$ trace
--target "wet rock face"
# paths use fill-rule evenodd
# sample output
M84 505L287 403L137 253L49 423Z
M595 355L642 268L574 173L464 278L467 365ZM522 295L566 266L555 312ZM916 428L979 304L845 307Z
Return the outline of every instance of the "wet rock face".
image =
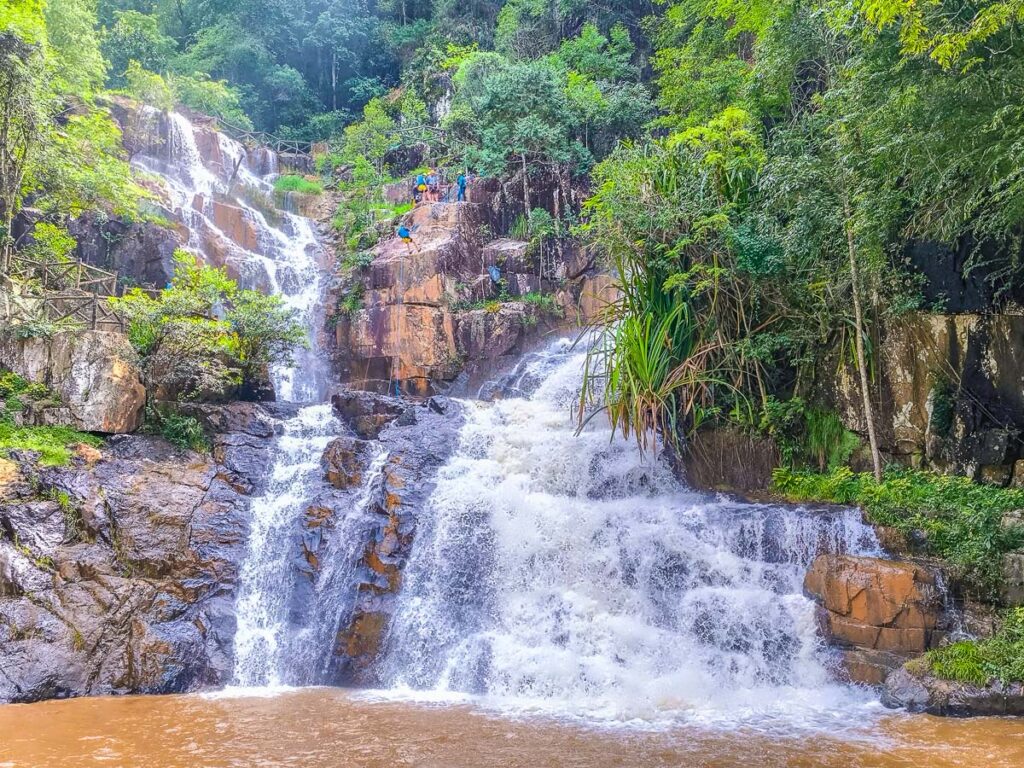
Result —
M331 442L325 451L323 458L326 479L334 487L340 490L344 490L362 485L364 479L364 474L369 464L370 458L369 442L349 437L342 437Z
M0 467L4 493L0 502L0 702L107 693L170 693L227 683L232 670L235 586L246 546L249 494L260 490L272 441L239 431L214 436L215 458L192 453L180 453L158 438L118 436L96 457L80 457L68 468L36 469L27 454Z
M405 395L428 396L444 390L462 372L488 368L495 360L523 353L528 343L560 324L577 321L580 301L596 306L616 293L610 279L595 281L584 300L578 296L583 275L594 267L588 252L571 246L541 254L524 242L507 238L489 239L494 231L489 196L478 189L471 202L420 204L402 220L412 233L411 245L395 237L384 240L368 253L373 261L356 275L363 306L339 318L335 337L346 371L343 380L361 389L392 393L396 381ZM534 292L551 298L544 304L520 300Z
M86 214L69 222L69 230L77 242L75 256L83 262L127 276L139 284L163 287L173 278L174 266L173 256L176 249L187 242L187 233L182 226L171 228L147 222L129 222L119 219Z
M335 411L341 421L348 426L362 439L377 439L384 428L407 409L408 405L397 398L356 391L346 391L332 397L332 404Z
M959 717L986 716L1024 716L1024 683L1003 684L996 680L985 686L940 679L916 668L921 665L915 663L899 669L887 677L882 696L882 704L894 708L904 708L912 712L923 712L935 715Z
M821 621L823 632L831 643L845 649L844 659L849 677L858 682L879 684L888 670L934 646L940 635L938 630L942 616L942 598L933 573L918 564L847 555L825 554L815 559L805 578L804 591L821 606Z
M388 425L378 430L378 448L386 452L381 471L373 480L369 492L369 512L372 518L365 532L365 542L356 579L357 598L352 612L339 628L336 645L335 672L337 683L371 685L376 682L373 665L384 647L389 620L401 584L402 574L413 545L418 515L427 513L426 506L434 487L437 471L455 451L463 418L459 404L443 398L433 398L425 403L407 406L397 418L392 416ZM324 455L328 479L337 469L340 460L346 467L341 474L349 472L348 467L359 467L358 472L365 472L371 453L369 442L344 438L331 444ZM394 408L395 400L370 396L380 401L378 408L385 410Z
M141 426L146 394L134 353L123 334L105 331L77 331L52 335L48 338L0 339L0 365L33 382L44 384L58 395L61 401L56 407L31 414L29 419L41 425L62 424L84 431L112 434L132 432Z

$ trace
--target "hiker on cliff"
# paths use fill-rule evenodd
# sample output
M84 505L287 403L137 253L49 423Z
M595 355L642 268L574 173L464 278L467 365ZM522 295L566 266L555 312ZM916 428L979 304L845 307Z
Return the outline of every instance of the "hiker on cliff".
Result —
M457 202L466 202L466 190L468 181L465 173L463 172L458 176L456 181L458 189L457 196Z
M416 178L414 186L414 203L418 204L423 199L427 192L428 187L427 182L427 177L423 174L419 174Z
M399 226L397 233L398 237L412 250L418 251L413 242L412 233L404 224Z
M427 185L429 192L429 199L433 202L440 202L439 187L439 178L435 170L430 170L427 177Z

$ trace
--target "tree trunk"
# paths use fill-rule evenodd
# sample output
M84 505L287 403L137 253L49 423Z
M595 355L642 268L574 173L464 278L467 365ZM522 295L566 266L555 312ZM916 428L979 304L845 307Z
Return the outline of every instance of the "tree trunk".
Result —
M331 75L333 108L336 112L338 108L337 93L337 55L336 51L332 51Z
M852 223L852 213L847 190L842 192L851 279L855 322L855 347L860 380L860 385L871 453L875 480L879 483L882 481L882 466L875 428L875 422L871 400L866 357L864 345L864 329L860 290L860 282L855 240Z
M527 159L525 153L521 155L523 175L524 214L528 222L531 217L531 211L529 189Z

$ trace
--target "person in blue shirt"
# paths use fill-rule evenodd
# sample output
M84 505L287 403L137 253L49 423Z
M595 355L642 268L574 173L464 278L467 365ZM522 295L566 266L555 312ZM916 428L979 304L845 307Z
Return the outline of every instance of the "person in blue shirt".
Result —
M398 237L408 246L411 248L415 248L413 242L412 233L404 224L399 226L397 233Z
M457 193L457 202L466 202L466 196L467 178L465 173L460 173L457 179L458 192Z

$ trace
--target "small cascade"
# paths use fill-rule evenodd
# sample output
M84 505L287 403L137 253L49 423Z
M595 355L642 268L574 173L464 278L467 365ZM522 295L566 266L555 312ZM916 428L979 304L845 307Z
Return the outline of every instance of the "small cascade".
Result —
M285 632L288 622L290 589L289 584L294 552L293 530L309 502L308 489L322 472L320 462L324 450L341 428L332 415L330 405L307 406L294 418L285 423L283 435L276 442L276 456L266 493L253 503L248 556L242 569L237 607L238 626L235 641L235 683L244 686L278 686L284 684L287 657Z
M660 460L641 460L634 444L612 434L601 418L576 437L570 411L578 396L584 357L562 341L526 360L510 377L491 388L507 396L494 404L470 403L458 453L442 470L429 507L422 516L378 675L393 690L477 695L498 706L609 718L718 717L733 719L755 714L807 709L818 712L865 700L860 693L832 682L829 654L818 637L813 603L801 593L806 568L821 551L880 554L873 532L853 510L822 513L775 505L749 504L687 491Z
M270 372L278 401L308 404L282 425L264 494L252 502L250 542L238 586L235 683L242 686L270 686L323 681L314 670L325 668L345 605L354 603L354 579L345 577L341 563L355 563L358 557L344 548L357 539L348 536L349 527L367 524L360 512L366 501L341 495L327 487L321 462L326 446L344 432L328 404L330 369L327 355L320 347L318 330L324 326L323 295L328 272L312 221L276 206L273 184L279 169L277 154L266 148L249 149L223 133L195 124L177 112L162 120L165 143L135 157L133 163L161 181L167 212L187 228L187 247L213 266L223 267L245 288L257 288L280 296L310 330L309 349L296 350L294 367L278 367ZM323 574L311 572L308 563L299 562L308 539L314 536L333 556ZM332 510L351 508L354 514L311 521L306 514L322 501ZM352 493L367 494L369 485Z
M132 163L160 179L169 213L183 224L188 231L187 249L201 255L207 263L225 268L243 287L260 289L280 295L310 329L309 349L297 351L297 366L272 372L279 401L314 403L326 398L330 378L327 357L319 348L319 330L324 324L323 298L327 271L322 267L323 256L311 221L294 213L278 210L273 204L273 182L278 170L277 155L265 148L250 150L225 134L196 126L181 113L171 112L166 119L166 145L136 156Z

